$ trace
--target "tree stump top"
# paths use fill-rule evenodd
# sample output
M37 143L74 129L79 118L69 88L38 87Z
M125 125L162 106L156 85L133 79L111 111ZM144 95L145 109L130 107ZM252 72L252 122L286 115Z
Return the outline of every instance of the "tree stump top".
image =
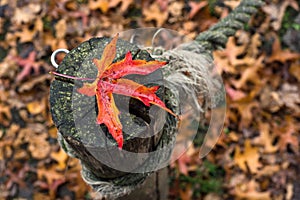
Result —
M57 77L51 84L50 99L52 118L62 137L61 144L65 151L73 156L79 158L86 169L92 172L96 177L105 178L117 178L123 176L127 173L115 169L107 164L112 162L116 165L122 165L121 160L131 163L136 167L155 164L154 160L167 159L171 153L168 149L165 156L151 158L151 156L144 156L140 159L136 156L126 156L127 152L138 153L149 153L163 146L158 144L164 139L167 145L173 136L175 130L168 128L174 126L175 128L177 122L175 118L156 106L147 107L141 102L132 98L119 95L114 95L117 107L120 111L120 120L123 126L124 144L123 148L126 152L123 153L117 148L117 144L108 131L105 125L100 125L96 123L97 107L95 96L90 97L77 93L76 89L82 86L83 81L75 81L61 77ZM94 78L97 74L97 70L92 61L95 58L100 59L104 48L111 39L107 38L94 38L81 44L76 48L70 51L59 66L57 72L71 76L86 78ZM157 95L162 100L166 99L166 106L168 106L167 88L163 88L163 79L161 70L158 70L146 76L136 75L132 75L125 77L147 86L160 85ZM132 54L134 59L153 60L148 52L140 49L136 46L126 41L119 39L117 43L117 53L114 62L121 60L129 50ZM152 160L148 163L145 159ZM107 163L103 163L104 159Z

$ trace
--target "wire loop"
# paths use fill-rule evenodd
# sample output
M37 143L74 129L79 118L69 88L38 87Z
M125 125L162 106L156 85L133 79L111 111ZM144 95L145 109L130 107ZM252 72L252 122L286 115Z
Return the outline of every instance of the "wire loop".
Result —
M63 52L67 54L69 53L69 50L65 49L58 49L54 51L51 56L51 65L52 63L53 67L58 68L59 65L56 63L55 59L57 54Z

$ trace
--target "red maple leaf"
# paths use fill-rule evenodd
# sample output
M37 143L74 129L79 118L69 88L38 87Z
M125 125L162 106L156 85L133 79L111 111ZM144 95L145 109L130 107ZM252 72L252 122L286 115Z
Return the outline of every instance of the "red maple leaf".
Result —
M156 61L132 60L132 56L130 51L126 54L124 59L116 63L112 63L116 54L116 45L118 38L117 34L104 49L101 59L93 59L93 62L98 70L97 78L91 83L84 83L83 87L79 88L77 91L82 94L88 96L92 96L96 95L98 110L98 114L96 122L99 124L105 124L107 127L109 132L116 141L119 147L122 148L123 144L122 124L121 123L118 116L120 112L119 111L115 104L113 93L127 96L135 98L143 102L146 106L150 106L152 104L156 105L173 115L176 116L170 109L168 109L155 93L159 88L159 86L154 86L149 88L145 86L128 79L122 78L123 77L130 74L136 74L145 75L151 73L165 65L167 62ZM56 75L74 79L87 80L83 78L79 78L53 72L52 73Z

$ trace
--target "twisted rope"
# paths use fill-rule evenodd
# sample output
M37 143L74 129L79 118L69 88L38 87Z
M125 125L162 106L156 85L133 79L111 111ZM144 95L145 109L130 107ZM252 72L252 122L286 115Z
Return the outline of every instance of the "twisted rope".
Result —
M265 3L261 0L242 0L239 6L230 13L230 14L208 30L198 35L195 40L202 48L202 52L208 51L210 52L214 50L224 48L226 44L229 37L235 35L236 31L243 28L245 24L249 21L250 17L256 12L258 8Z

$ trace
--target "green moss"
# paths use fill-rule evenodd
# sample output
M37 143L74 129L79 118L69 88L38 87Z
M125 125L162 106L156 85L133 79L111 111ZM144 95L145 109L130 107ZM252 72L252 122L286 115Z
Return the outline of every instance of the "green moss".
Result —
M215 13L215 8L218 3L218 0L209 0L208 2L209 10L212 16L217 16L216 11Z
M188 176L181 174L179 176L179 181L181 189L185 190L189 184L193 189L193 199L197 199L204 196L209 193L213 193L221 195L223 192L223 182L224 170L220 167L206 160L205 159L202 166L198 166L200 167L195 171L194 172L190 172ZM171 181L173 182L175 181L175 177L173 176L169 176L171 177Z
M287 30L292 29L299 31L300 29L300 24L296 23L295 20L296 18L299 14L299 12L290 7L287 8L282 21L281 28L279 31L280 38L282 39L283 35L285 34Z
M44 31L52 31L51 18L47 16L46 16L42 18L43 23L43 27Z

